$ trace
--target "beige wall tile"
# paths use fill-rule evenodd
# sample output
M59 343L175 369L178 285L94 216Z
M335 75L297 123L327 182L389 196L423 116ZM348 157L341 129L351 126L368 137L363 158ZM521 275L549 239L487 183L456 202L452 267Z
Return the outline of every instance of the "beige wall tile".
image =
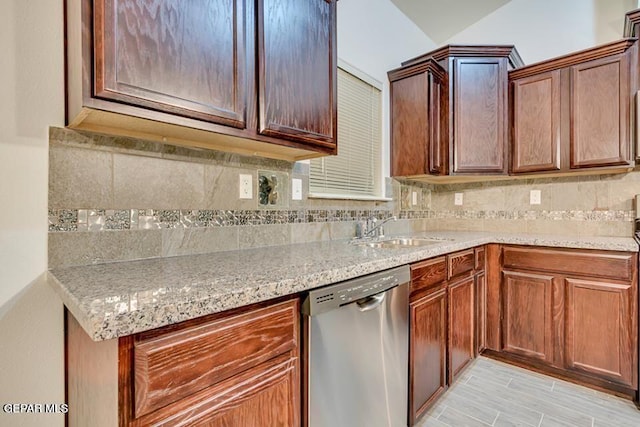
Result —
M227 209L252 210L257 209L258 205L257 196L258 192L257 177L257 170L234 168L216 165L206 165L204 169L204 192L205 190L204 203L205 209ZM252 199L239 199L239 174L252 175L252 190L253 195Z
M531 220L527 221L527 232L533 234L567 235L580 235L582 227L584 221L556 220L540 219L542 220Z
M585 236L600 236L623 237L633 237L634 226L633 222L627 221L583 221L580 228L580 235Z
M157 257L161 256L162 250L162 235L161 230L124 230L120 231L90 232L69 232L49 233L48 238L49 268L56 268L77 265L84 265Z
M239 227L239 249L245 249L258 247L273 246L288 244L290 241L290 224L275 224L271 225L249 226Z
M165 209L201 209L204 204L204 168L203 164L126 155L114 154L114 208L142 208Z
M331 232L330 223L325 222L323 223L295 223L290 225L290 239L291 243L307 243L317 241L326 241L331 240Z
M112 175L113 169L112 154L100 151L55 145L51 145L49 152L49 208L55 209L60 208L111 208L113 204L113 196Z
M228 227L186 228L166 229L162 230L162 256L175 256L234 250L238 249L238 227L234 226Z
M634 209L634 199L636 194L640 194L640 181L635 182L609 182L608 185L609 209L614 210L630 210Z
M527 231L527 224L525 220L492 219L484 219L484 231L497 232L503 232L526 233Z

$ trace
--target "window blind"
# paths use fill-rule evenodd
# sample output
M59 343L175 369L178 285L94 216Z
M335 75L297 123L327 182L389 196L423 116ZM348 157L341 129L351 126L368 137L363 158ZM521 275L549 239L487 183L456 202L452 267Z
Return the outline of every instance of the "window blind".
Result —
M349 73L339 67L337 85L338 129L337 133L338 145L338 155L311 160L309 191L316 194L343 196L362 196L377 197L381 196L381 122L382 108L381 91L377 88Z

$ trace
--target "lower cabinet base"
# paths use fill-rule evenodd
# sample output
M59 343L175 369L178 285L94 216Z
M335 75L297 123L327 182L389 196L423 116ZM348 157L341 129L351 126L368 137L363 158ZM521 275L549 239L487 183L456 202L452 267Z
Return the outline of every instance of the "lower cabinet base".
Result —
M636 400L637 390L606 380L591 377L584 375L574 374L565 370L553 367L515 355L488 349L482 351L482 355L490 358L536 372L547 375L566 381L594 389L628 399Z

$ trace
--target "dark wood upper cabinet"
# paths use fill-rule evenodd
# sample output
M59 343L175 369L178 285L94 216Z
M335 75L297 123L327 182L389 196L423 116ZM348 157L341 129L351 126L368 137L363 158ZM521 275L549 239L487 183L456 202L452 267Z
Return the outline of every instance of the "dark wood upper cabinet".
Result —
M393 169L397 161L392 160L392 176L405 176L420 173L424 175L502 175L508 172L508 96L507 73L509 68L523 65L518 53L513 46L477 46L449 45L404 62L400 68L388 73L393 86L398 77L433 60L445 70L439 104L433 95L439 87L434 84L434 90L427 90L426 76L421 90L412 90L407 83L401 90L403 95L391 92L392 152L404 154L403 160L411 165ZM407 109L412 103L416 105L428 105L431 109L422 109L416 114ZM441 109L439 127L433 126L437 103ZM437 130L442 143L436 144L437 138L428 133ZM409 133L405 123L415 121ZM420 84L414 82L414 89Z
M291 160L337 153L336 44L336 0L285 1L265 0L197 0L181 2L176 0L66 0L67 125L75 128L185 145Z
M186 2L166 1L144 2L136 0L95 0L94 7L95 96L101 98L240 128L246 126L245 35L245 0L198 0Z
M336 142L336 75L337 71L336 54L336 38L335 1L317 0L258 0L258 42L259 132L265 135L320 145L333 148Z
M560 73L557 69L549 72L514 80L512 86L512 173L527 173L543 171L556 171L560 169Z
M489 173L502 174L507 172L506 159L508 155L507 136L507 62L505 58L453 58L453 90L454 98L452 103L454 128L453 133L453 173L471 173L478 174Z
M570 67L571 130L570 145L570 169L589 167L610 166L630 164L631 157L630 148L630 107L633 98L630 89L628 54L617 54L605 58L589 61Z
M446 169L444 143L442 136L441 127L444 120L442 113L443 96L445 81L445 71L432 59L428 59L420 63L388 72L390 83L391 109L391 176L408 176L430 174L439 175L445 173Z
M511 98L511 173L516 174L566 172L587 169L629 168L633 166L631 135L632 131L631 111L636 87L636 70L630 65L637 63L637 48L635 39L626 39L616 42L509 71Z

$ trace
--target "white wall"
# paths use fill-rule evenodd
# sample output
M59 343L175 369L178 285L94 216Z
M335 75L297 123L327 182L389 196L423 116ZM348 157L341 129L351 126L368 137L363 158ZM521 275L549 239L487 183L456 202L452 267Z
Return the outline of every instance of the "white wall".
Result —
M502 44L514 44L525 62L529 64L591 47L621 38L625 13L637 7L636 1L632 0L513 0L451 38L445 43Z
M64 108L63 67L63 21L61 1L39 1L7 0L2 2L0 17L0 51L2 55L0 70L0 344L0 405L8 403L64 403L63 335L62 304L42 276L47 267L47 190L48 126L63 125ZM63 417L59 415L6 415L0 406L0 426L48 426L63 425Z
M389 176L389 87L386 71L399 67L402 61L436 48L434 42L430 39L389 0L341 0L337 3L338 13L338 57L344 61L383 83L383 152L383 176Z

